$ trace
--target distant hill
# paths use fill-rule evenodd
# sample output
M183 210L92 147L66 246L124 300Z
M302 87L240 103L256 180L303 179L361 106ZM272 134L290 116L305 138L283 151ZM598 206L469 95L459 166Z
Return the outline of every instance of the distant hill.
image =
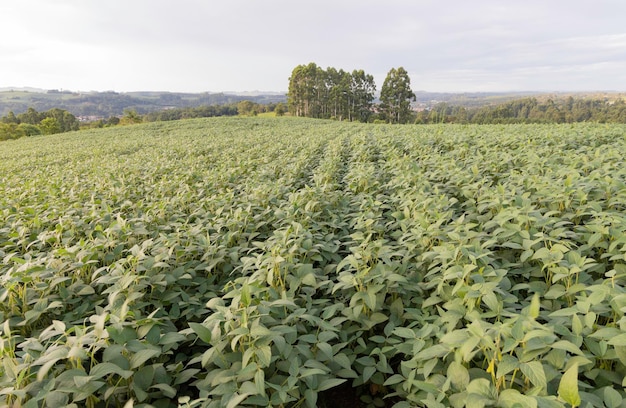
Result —
M65 109L78 117L85 117L89 116L102 117L118 116L123 114L125 110L134 110L142 114L166 109L229 104L247 100L263 104L285 102L287 96L283 93L259 93L255 92L246 94L208 93L138 92L119 93L115 92L78 92L51 90L45 91L32 88L4 88L0 93L0 116L5 116L10 110L17 114L25 112L31 107L40 112L55 108Z
M615 100L624 98L624 93L609 91L583 92L489 92L442 93L422 91L416 91L416 105L426 108L432 107L440 103L444 103L455 106L472 107L479 107L489 105L495 105L529 97L534 97L541 101L551 99L555 101L563 100L571 96L575 98L603 100Z
M125 110L135 110L139 115L168 109L231 104L246 100L262 104L286 102L286 92L256 91L247 92L203 93L182 93L153 91L120 93L111 91L105 92L78 92L27 88L7 87L0 89L0 116L5 116L10 110L17 114L25 112L31 107L40 112L55 108L65 109L78 117L99 117L122 116ZM568 97L614 100L625 95L614 92L600 92L574 93L561 92L557 93L537 92L481 92L449 93L417 91L415 105L419 108L428 109L440 103L457 106L474 107L499 104L526 97L535 97L539 99L564 99Z

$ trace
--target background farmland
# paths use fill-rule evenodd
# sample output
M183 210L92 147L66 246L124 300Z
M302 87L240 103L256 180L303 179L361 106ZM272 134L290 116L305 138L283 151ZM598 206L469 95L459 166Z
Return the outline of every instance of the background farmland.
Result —
M7 141L0 145L0 399L16 406L285 406L343 406L506 407L625 407L626 349L626 169L622 163L626 145L625 125L454 125L402 126L357 124L290 118L216 118L150 124Z

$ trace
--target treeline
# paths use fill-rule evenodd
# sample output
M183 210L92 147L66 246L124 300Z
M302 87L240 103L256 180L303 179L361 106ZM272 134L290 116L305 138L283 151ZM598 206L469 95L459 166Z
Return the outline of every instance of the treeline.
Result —
M226 104L224 105L216 105L185 108L177 108L162 110L148 113L143 116L145 122L180 120L181 119L199 118L223 116L230 116L237 115L237 104Z
M0 119L0 140L16 139L24 136L45 135L72 131L80 129L80 124L77 118L72 114L65 110L54 108L44 112L38 112L33 108L29 108L26 112L16 115L11 111Z
M362 70L354 70L350 72L330 67L325 70L313 63L306 65L300 65L294 68L289 79L288 98L288 110L294 116L368 122L373 112L371 107L375 97L376 86L372 75L367 74Z
M289 88L287 96L288 109L291 115L305 117L342 120L367 122L410 123L412 118L411 102L416 100L415 93L411 90L409 74L403 67L393 68L388 72L380 92L380 104L374 105L376 86L372 75L367 74L362 70L354 70L350 72L330 67L325 70L313 63L306 65L298 65L292 72L289 82Z
M244 100L237 103L183 108L174 108L155 111L143 115L139 114L134 110L126 110L121 118L115 117L93 121L82 126L91 128L98 127L106 127L114 125L121 125L134 124L144 122L169 121L186 119L241 115L246 116L255 116L263 113L274 112L278 116L282 116L285 112L285 108L283 103L269 103L263 104L254 102L250 100Z
M431 109L418 112L414 123L508 124L539 123L563 123L586 122L613 123L626 123L626 103L622 98L612 101L597 99L584 99L571 97L556 101L552 99L540 101L536 98L525 98L491 106L485 106L478 108L466 108L443 103L435 106Z
M143 120L147 122L162 121L166 121L195 118L199 118L242 115L245 116L255 116L262 113L275 112L277 116L281 116L286 112L283 103L270 103L262 104L248 100L244 100L236 103L221 105L199 106L201 107L167 109L149 113L143 116Z

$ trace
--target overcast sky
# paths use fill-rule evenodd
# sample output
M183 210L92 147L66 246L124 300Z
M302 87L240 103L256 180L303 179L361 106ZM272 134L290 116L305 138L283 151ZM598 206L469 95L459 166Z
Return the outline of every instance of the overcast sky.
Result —
M363 69L374 76L378 90L390 68L402 66L409 72L413 90L461 92L466 91L576 91L607 90L626 91L626 0L320 0L176 0L1 0L0 8L0 87L37 87L46 89L131 91L140 90L199 92L210 91L286 91L291 70L297 65L313 62L325 68L329 66L346 70Z

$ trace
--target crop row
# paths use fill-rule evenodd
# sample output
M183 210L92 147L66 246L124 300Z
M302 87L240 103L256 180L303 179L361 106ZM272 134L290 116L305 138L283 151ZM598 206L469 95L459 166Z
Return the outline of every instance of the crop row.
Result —
M153 124L6 142L0 148L0 394L10 406L153 406L157 407L330 406L325 396L334 390L357 394L363 406L426 407L626 407L626 205L625 130L624 126L379 126L283 118L272 120L230 118Z

